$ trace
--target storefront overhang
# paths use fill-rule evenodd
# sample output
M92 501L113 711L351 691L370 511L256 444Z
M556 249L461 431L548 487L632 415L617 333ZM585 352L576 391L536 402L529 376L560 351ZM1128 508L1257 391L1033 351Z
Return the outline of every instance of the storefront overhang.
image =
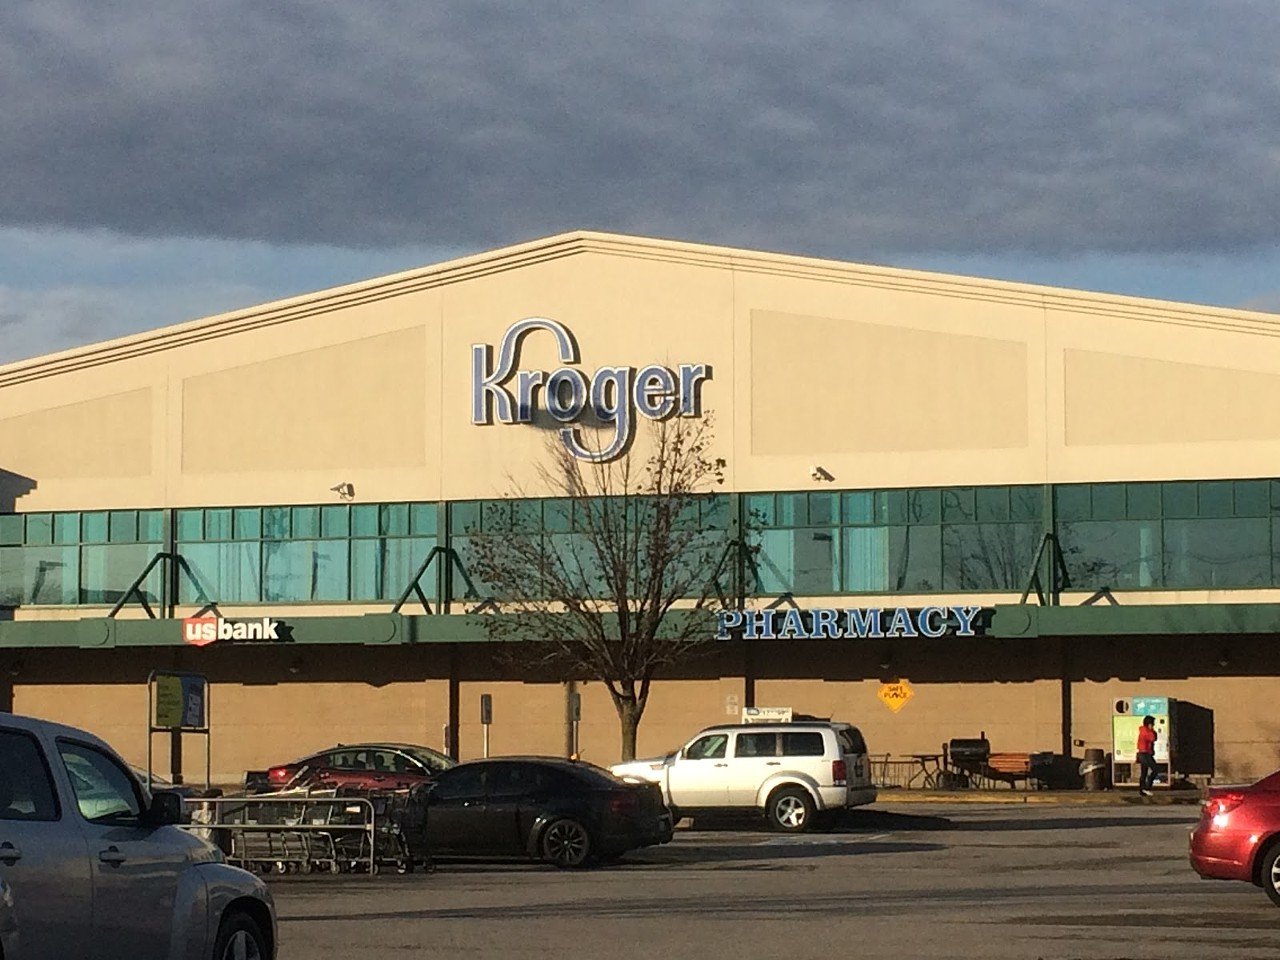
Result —
M103 649L140 647L207 646L388 645L430 643L478 643L493 642L486 620L517 615L499 613L415 615L382 613L347 616L196 618L196 628L192 619L114 619L105 617L58 621L0 621L0 649L63 648ZM714 617L706 612L694 615L706 618L708 637L714 635ZM673 610L672 618L690 614ZM202 635L200 625L209 632Z
M1280 604L1249 603L1231 604L1212 604L1207 604L1042 606L1029 604L997 605L991 623L989 634L998 638L1020 638L1129 635L1201 635L1280 634Z
M486 619L516 615L499 613L415 615L379 613L349 616L204 618L208 636L189 635L191 620L86 618L76 620L0 621L0 649L49 648L66 647L87 649L224 645L386 645L432 643L493 643ZM1054 637L1280 634L1280 604L1233 604L1105 605L1043 606L1028 604L997 605L983 636L1004 639L1030 639ZM716 631L714 616L704 611L709 637Z

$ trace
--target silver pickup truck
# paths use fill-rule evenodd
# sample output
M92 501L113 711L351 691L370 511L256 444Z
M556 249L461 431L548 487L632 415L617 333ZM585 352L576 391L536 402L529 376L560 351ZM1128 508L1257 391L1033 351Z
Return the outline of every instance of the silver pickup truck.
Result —
M226 865L219 849L175 826L182 814L181 797L164 791L150 796L115 752L106 743L82 730L0 712L0 960L271 960L275 957L276 923L273 900L262 881L248 872Z

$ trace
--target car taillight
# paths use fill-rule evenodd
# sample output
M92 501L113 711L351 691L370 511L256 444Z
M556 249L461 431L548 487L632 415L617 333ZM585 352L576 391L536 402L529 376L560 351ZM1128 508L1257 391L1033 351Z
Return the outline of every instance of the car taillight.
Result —
M637 795L631 792L620 792L612 795L610 801L610 811L614 814L626 814L634 812L638 809L639 803Z
M1205 816L1216 821L1220 817L1224 818L1229 813L1237 808L1244 802L1245 796L1243 792L1232 791L1214 796L1207 801L1204 807Z
M832 777L834 785L839 786L845 785L847 781L847 767L846 762L842 759L832 761Z

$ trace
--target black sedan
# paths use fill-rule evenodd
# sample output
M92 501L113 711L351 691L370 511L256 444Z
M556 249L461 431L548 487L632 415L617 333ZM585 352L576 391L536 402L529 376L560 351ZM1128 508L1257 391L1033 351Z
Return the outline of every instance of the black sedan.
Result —
M618 857L631 850L670 841L673 823L656 784L626 782L591 764L555 758L522 757L471 761L439 773L433 782L414 788L404 833L409 846L424 857L505 859L528 858L549 862L561 867L575 867Z

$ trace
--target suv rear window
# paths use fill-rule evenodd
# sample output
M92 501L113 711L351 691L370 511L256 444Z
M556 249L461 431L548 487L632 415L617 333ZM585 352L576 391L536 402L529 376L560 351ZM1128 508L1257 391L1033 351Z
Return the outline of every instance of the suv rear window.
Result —
M843 754L867 754L867 748L863 736L856 727L837 729L837 733Z
M783 756L822 756L825 752L823 736L820 732L791 732L782 734Z

